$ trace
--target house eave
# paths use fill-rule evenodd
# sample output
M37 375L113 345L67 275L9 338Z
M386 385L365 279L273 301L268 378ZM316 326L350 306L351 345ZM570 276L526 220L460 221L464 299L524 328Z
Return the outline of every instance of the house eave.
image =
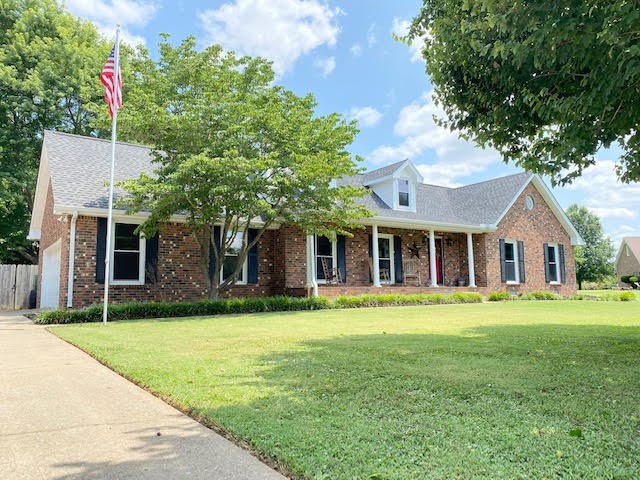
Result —
M378 216L363 219L361 223L366 226L376 225L380 227L399 228L407 229L443 231L455 233L486 233L495 231L498 227L490 225L469 225L440 222L435 222L411 219L396 219Z
M496 228L510 210L529 184L533 182L539 192L545 200L558 220L569 236L572 246L577 246L584 245L584 241L564 212L551 191L537 174L532 174L528 179L521 187L508 205L492 226Z
M54 205L54 214L61 215L67 214L70 215L77 211L79 216L100 217L108 218L108 210L104 208L90 207L83 207L64 205ZM128 220L140 222L146 221L150 217L150 212L140 212L136 214L127 214L125 210L119 209L113 209L112 214L114 219L119 220ZM167 222L174 223L187 223L187 216L183 214L173 214ZM255 219L251 221L251 226L258 227L265 224L262 220ZM270 230L279 228L280 224L272 224L266 229Z

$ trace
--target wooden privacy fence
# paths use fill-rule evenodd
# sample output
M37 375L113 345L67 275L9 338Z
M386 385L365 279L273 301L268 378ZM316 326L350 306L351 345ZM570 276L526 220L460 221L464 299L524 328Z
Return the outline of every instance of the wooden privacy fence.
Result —
M15 310L29 308L30 302L31 292L35 291L37 278L38 265L0 265L0 310L15 309Z

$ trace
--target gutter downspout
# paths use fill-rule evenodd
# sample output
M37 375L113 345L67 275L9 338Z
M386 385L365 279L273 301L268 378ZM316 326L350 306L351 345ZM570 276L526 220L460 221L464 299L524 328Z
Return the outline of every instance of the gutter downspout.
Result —
M74 275L75 253L76 222L78 217L78 213L76 209L73 213L71 220L70 233L69 258L68 271L67 301L67 308L72 308L73 304L73 297Z

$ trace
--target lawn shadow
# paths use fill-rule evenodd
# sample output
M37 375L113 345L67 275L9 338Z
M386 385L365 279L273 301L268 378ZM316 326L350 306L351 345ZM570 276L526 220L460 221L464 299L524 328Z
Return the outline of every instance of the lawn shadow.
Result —
M174 479L202 479L229 478L244 480L253 480L257 478L280 478L275 472L271 473L267 468L228 441L199 425L191 424L157 426L124 432L122 437L113 436L124 443L114 448L108 444L103 445L106 453L89 454L91 458L113 458L109 460L95 461L90 460L55 464L51 468L56 480L128 479L145 480Z
M251 440L256 448L291 466L296 472L330 478L370 478L422 478L427 470L436 478L505 478L571 475L587 478L613 477L632 478L639 474L640 442L638 418L640 399L640 327L555 325L486 325L464 331L461 335L397 334L348 335L302 342L293 350L265 355L258 360L260 373L253 382L242 380L248 388L277 392L252 401L198 412L212 419L223 419L226 427Z

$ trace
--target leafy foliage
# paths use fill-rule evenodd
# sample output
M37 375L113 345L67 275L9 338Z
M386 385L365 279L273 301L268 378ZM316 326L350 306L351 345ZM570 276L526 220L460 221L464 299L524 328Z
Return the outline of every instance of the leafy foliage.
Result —
M36 250L26 238L33 199L43 131L52 129L79 134L95 133L90 124L96 113L103 91L97 77L108 52L108 46L100 39L94 26L70 15L54 0L31 1L7 0L2 2L0 12L0 262L36 262Z
M163 318L267 312L297 311L342 308L355 308L408 305L454 304L461 303L480 303L482 299L481 295L472 292L468 293L456 293L451 295L429 294L401 295L403 294L381 295L341 296L333 300L324 297L291 297L285 296L238 298L207 300L195 302L140 302L116 304L109 305L108 315L109 321L154 318ZM46 310L37 314L34 321L38 324L60 324L98 322L102 321L102 305L97 305L81 309Z
M122 183L132 196L123 202L131 212L150 210L150 217L140 228L150 236L157 228L157 224L178 213L184 214L201 247L202 269L209 280L209 249L212 244L216 265L222 265L231 248L235 248L237 259L235 273L221 279L221 268L216 268L209 286L210 297L214 298L234 284L251 247L256 244L267 229L277 223L285 223L323 234L348 233L346 229L358 225L357 220L370 215L365 206L353 200L367 192L361 187L335 186L333 180L359 172L347 149L357 132L355 122L348 123L338 114L317 117L314 110L317 103L311 94L300 97L280 86L272 85L273 72L269 63L260 58L238 57L216 45L197 52L194 38L189 38L174 48L165 36L159 45L160 61L154 62L141 50L131 62L136 75L130 87L130 102L120 117L122 134L154 146L157 166L155 175L142 175L137 179ZM221 225L220 242L215 239L215 225ZM257 234L249 241L249 227L257 229Z
M551 2L544 0L521 1L503 0L424 0L421 10L414 19L407 40L416 42L422 37L426 38L423 54L434 91L447 116L443 123L484 146L493 146L508 160L528 170L550 175L554 183L570 182L595 161L593 155L601 147L608 147L617 141L623 151L616 171L624 182L640 181L640 102L640 6L637 0L560 0Z
M584 245L575 247L576 275L579 289L582 289L583 282L588 281L597 282L614 273L614 267L612 261L615 250L611 240L604 235L599 217L589 211L586 207L573 204L565 212L584 241Z

